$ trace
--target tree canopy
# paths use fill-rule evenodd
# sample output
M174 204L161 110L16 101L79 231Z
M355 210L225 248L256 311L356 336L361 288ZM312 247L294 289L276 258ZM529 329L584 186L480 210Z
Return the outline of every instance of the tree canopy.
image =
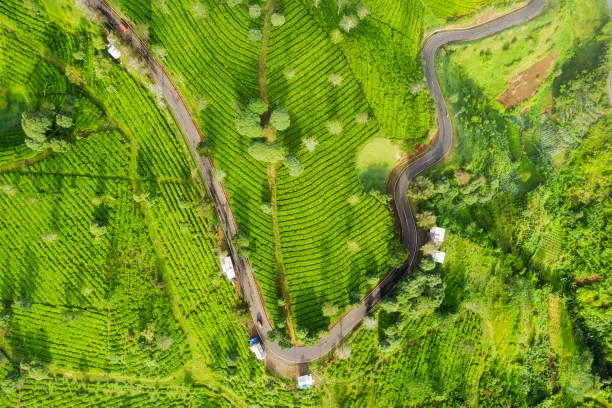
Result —
M246 111L239 114L236 119L236 128L239 134L252 138L258 138L263 137L263 133L262 129L260 125L260 118L257 114L250 111Z
M276 129L281 131L287 129L290 125L290 118L289 114L286 109L282 108L276 108L272 113L270 119L270 125Z
M268 110L268 106L266 102L262 99L260 98L256 98L252 100L251 100L248 106L248 110L259 115L263 114L264 113Z
M284 161L284 165L288 168L290 176L294 177L298 177L302 174L304 170L304 166L296 156L287 156Z
M251 156L257 160L269 163L275 163L283 161L285 155L285 151L281 146L276 143L262 142L256 142L249 147L248 151Z

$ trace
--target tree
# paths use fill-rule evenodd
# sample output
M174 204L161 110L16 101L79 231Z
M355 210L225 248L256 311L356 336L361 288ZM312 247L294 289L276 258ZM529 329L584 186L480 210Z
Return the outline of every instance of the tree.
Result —
M420 262L419 267L422 271L427 272L433 271L436 267L436 264L431 257L426 257Z
M331 39L332 43L337 44L339 44L341 41L342 43L343 37L342 32L338 29L334 29L331 33Z
M308 329L307 328L302 326L298 326L295 331L296 338L297 338L302 341L304 341L308 337L310 333Z
M288 168L290 176L294 177L298 177L302 174L304 170L304 166L303 165L297 157L293 156L287 156L284 161L284 165Z
M271 24L276 27L277 27L281 26L285 24L285 17L281 14L277 13L273 13L270 19Z
M273 213L273 209L271 204L266 202L261 204L261 209L263 213L269 215Z
M428 179L422 176L418 176L413 179L411 183L407 194L410 199L415 200L424 200L428 199L432 195L434 191L434 187L432 182Z
M357 9L357 15L360 20L362 20L370 14L370 7L366 4L360 4Z
M347 33L357 26L359 20L353 15L344 15L341 20L339 24L340 27Z
M204 141L200 141L196 148L197 153L202 157L211 157L211 150L209 144Z
M226 172L219 168L214 168L212 172L212 176L214 180L218 182L222 182L225 178L227 174Z
M429 241L421 247L421 251L426 255L430 254L438 249L436 244L432 241Z
M239 248L248 248L250 244L250 243L249 239L247 235L242 233L238 233L238 234L234 236L233 241L236 247Z
M150 322L146 327L141 333L141 337L143 337L148 343L152 343L154 339L156 332L156 326L154 322Z
M256 19L260 17L262 12L261 6L257 5L259 4L256 4L249 6L249 15L252 19Z
M425 212L418 213L416 216L416 221L419 226L420 227L428 230L436 225L436 221L437 219L436 215L431 212L427 211L423 211Z
M257 28L253 28L249 30L249 34L248 37L250 41L256 42L261 41L263 37L261 30Z
M71 117L66 116L62 114L57 114L56 117L56 124L61 127L64 128L69 128L73 126L73 121Z
M334 353L336 357L337 358L345 361L349 359L351 354L351 348L347 344L343 344L335 349Z
M206 6L202 4L200 0L193 0L190 6L190 12L192 16L195 20L200 20L206 18L208 14L208 10Z
M248 151L251 156L257 160L269 163L275 163L283 161L285 154L285 150L281 146L274 142L256 142L249 147Z
M255 113L248 111L239 113L236 119L236 128L239 134L252 138L258 138L263 137L263 133L262 129L260 125L260 117Z
M337 74L330 74L328 77L328 81L335 87L339 85L343 82L343 78L341 75Z
M313 137L303 138L302 143L303 143L306 150L311 152L315 150L317 145L318 145L318 141Z
M369 116L367 112L358 112L355 116L355 122L359 124L364 124L368 122L369 118Z
M330 134L335 135L341 134L343 130L343 126L339 120L329 120L331 121L327 121L326 126Z
M364 325L366 329L367 330L371 330L369 331L376 329L378 326L378 322L376 318L372 316L366 316L363 320Z
M21 125L26 136L36 142L43 143L47 140L46 133L51 127L52 123L50 119L47 116L40 112L22 112Z
M259 98L255 98L249 102L248 109L249 111L257 114L260 115L264 113L268 110L268 106L266 102L263 99Z
M409 250L398 240L394 240L392 243L391 253L391 257L389 261L389 265L394 268L399 268L405 263L408 258L410 254Z
M158 339L157 344L161 351L168 351L173 343L173 339L171 337L167 336L162 336Z
M282 108L276 108L272 113L270 117L270 125L276 129L281 131L287 129L290 125L290 118L289 114L286 109Z
M334 305L330 302L326 302L323 304L322 311L323 315L327 317L333 317L337 315L339 311L338 307Z
M418 274L412 276L407 280L403 281L398 284L397 293L395 296L398 311L412 318L416 318L432 312L443 302L445 286L439 274Z
M235 7L237 5L241 4L242 0L226 0L227 4L231 7Z
M339 16L340 12L344 6L346 6L349 2L349 0L336 0L337 12L337 13ZM317 6L318 8L318 5Z

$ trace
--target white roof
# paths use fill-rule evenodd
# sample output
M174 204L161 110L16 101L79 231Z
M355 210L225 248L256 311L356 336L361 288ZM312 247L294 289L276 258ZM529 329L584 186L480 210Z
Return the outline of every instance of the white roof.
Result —
M299 376L297 380L298 384L299 389L304 389L308 388L314 384L313 380L312 375L308 374L308 375Z
M443 228L438 227L434 227L430 229L430 234L432 241L438 245L441 245L444 239L445 233L445 229Z
M234 281L236 277L232 261L230 256L226 256L221 262L221 265L223 272L232 283Z
M118 60L120 57L121 56L121 52L113 45L109 44L107 48L108 53L115 59Z
M266 357L266 353L261 343L257 342L258 343L253 344L250 346L250 350L254 353L257 359L261 361L262 360Z
M435 251L431 253L433 261L437 263L443 264L445 259L445 252L437 251Z

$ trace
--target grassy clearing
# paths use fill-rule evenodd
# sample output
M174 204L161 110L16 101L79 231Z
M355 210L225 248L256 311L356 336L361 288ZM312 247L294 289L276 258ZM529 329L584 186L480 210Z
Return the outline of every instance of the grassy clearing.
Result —
M358 154L356 164L358 176L362 185L366 191L377 190L382 192L386 191L387 178L393 168L402 156L402 150L398 144L388 139L382 138L375 138L365 145Z
M486 39L475 42L451 46L453 60L470 72L479 72L473 78L489 99L496 99L505 91L510 80L519 73L528 69L546 57L553 50L560 56L552 69L558 69L568 62L577 48L582 48L579 54L588 53L581 58L593 61L598 50L593 41L593 36L607 20L608 12L605 1L597 0L589 0L588 3L562 0L551 0L543 14L527 25L514 28ZM540 88L535 98L520 106L542 110L551 104L550 95L555 87L552 81L548 79Z

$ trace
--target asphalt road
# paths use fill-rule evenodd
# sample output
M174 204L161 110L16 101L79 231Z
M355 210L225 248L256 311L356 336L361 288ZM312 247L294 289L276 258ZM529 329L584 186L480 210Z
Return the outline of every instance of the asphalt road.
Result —
M247 260L239 258L230 238L239 230L223 185L212 178L214 164L211 160L202 158L196 153L196 147L203 137L186 103L178 91L164 67L149 56L147 47L130 28L122 34L123 39L133 46L149 64L155 81L162 89L169 108L173 113L191 149L207 187L214 201L217 215L228 242L238 279L247 302L254 322L261 322L261 327L256 326L273 366L312 362L326 355L346 337L350 334L367 314L384 296L390 292L402 276L413 266L418 254L418 230L406 196L410 181L416 176L440 161L447 155L453 145L453 131L445 100L435 73L434 58L438 49L448 43L480 39L534 18L544 9L547 0L533 0L528 5L505 16L485 24L468 29L443 31L437 32L428 39L423 48L424 68L428 86L436 104L439 128L439 137L430 149L412 161L395 179L393 193L396 215L400 221L402 241L410 250L410 261L402 268L392 271L374 288L366 295L361 305L343 316L330 332L329 336L322 339L314 346L281 349L277 343L268 341L266 334L272 327L260 290L251 267ZM100 11L111 26L117 30L122 20L105 0L89 0L89 4Z

